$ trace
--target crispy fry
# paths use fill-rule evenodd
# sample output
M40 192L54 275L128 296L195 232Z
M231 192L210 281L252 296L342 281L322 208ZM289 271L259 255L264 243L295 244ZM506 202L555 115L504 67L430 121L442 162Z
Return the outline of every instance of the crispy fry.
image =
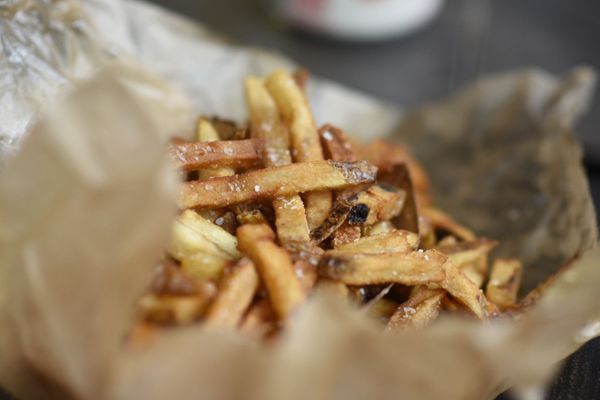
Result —
M459 238L466 241L470 241L476 238L475 234L469 229L453 220L449 215L438 209L433 207L424 207L421 211L424 216L429 219L429 220L435 229L440 229L446 231Z
M429 220L421 215L419 215L418 220L420 239L420 247L424 249L430 249L435 247L437 240L435 232Z
M191 323L201 315L204 309L214 295L215 291L213 286L212 292L201 292L195 295L181 296L157 296L148 294L140 299L139 305L145 321L161 324L174 324L182 325Z
M444 297L446 293L442 290L429 289L422 286L418 286L408 300L400 305L389 320L387 325L386 330L397 330L422 329L430 324L437 318L441 307L441 301Z
M316 126L305 95L295 82L292 76L282 70L277 70L268 77L265 84L267 89L273 98L284 121L289 131L293 158L297 162L319 161L324 159ZM332 204L332 196L329 190L307 193L305 197L308 225L311 230L321 225L328 215Z
M353 253L374 254L399 253L410 252L416 250L419 242L418 236L412 232L400 230L395 230L390 232L369 236L363 237L353 242L342 245L335 249L325 253L328 254Z
M185 182L180 192L179 201L180 208L203 207L213 207L217 208L248 201L254 201L259 199L290 195L309 191L327 189L341 189L354 185L371 182L375 179L376 169L370 165L362 162L352 163L339 163L331 161L318 161L267 168L229 177L220 177L198 182Z
M486 288L486 294L489 300L496 305L499 309L503 311L515 305L517 298L518 291L520 286L522 270L522 265L520 261L515 259L498 259L493 263L489 281Z
M436 249L447 255L456 267L461 268L461 269L468 266L477 266L481 269L478 272L485 273L485 265L481 263L481 258L489 253L497 244L497 242L486 238L480 238L469 241L456 243L455 245L449 245L437 246Z
M263 339L277 329L276 316L272 306L267 299L263 299L252 305L243 320L240 326L240 332L248 337L256 339Z
M195 170L205 168L236 167L247 167L256 165L261 161L262 151L264 144L262 140L258 139L247 139L243 140L225 141L172 143L169 147L169 154L172 160L176 163L177 167L185 171Z
M207 120L217 133L218 138L222 140L233 140L242 135L239 134L240 129L234 121L224 119L217 117L213 116L211 117L203 117L200 119Z
M445 276L443 280L439 285L435 284L430 286L434 288L438 286L446 290L452 296L463 304L476 316L480 319L485 319L498 313L494 306L490 304L481 290L469 279L463 274L461 270L448 260L444 266Z
M355 241L361 238L361 228L358 226L349 226L346 221L333 233L331 243L333 248L337 248L341 246Z
M347 217L358 200L358 195L350 189L338 195L329 215L325 221L317 228L311 232L310 236L313 243L318 244L326 239L343 224Z
M268 224L268 221L265 216L260 209L256 208L248 207L249 208L242 207L238 207L236 219L239 225L250 224Z
M249 258L253 260L260 275L266 287L274 309L280 319L286 319L303 300L304 296L299 282L295 274L291 259L287 252L274 243L275 235L267 225L242 225L238 230L239 247Z
M395 164L386 179L381 181L388 184L399 189L400 189L406 193L404 204L400 213L393 221L397 227L417 233L419 233L419 222L418 205L416 200L414 187L408 167L404 164Z
M326 158L336 161L342 161L349 162L358 161L353 149L352 145L346 133L341 129L329 124L325 124L319 129L319 133Z
M278 113L277 106L260 79L249 76L246 80L246 100L249 109L253 135L265 141L263 158L266 167L291 164L291 155L289 149L289 139L287 130L281 121ZM275 223L278 236L283 243L294 241L309 241L309 230L304 205L298 194L282 197L278 197L273 200L273 206L276 218Z
M171 243L169 249L169 253L176 259L180 261L191 258L199 253L221 257L229 260L239 258L239 253L237 249L237 239L224 230L220 227L204 219L197 213L191 210L187 210L178 216L173 225L173 233Z
M222 139L212 123L205 118L199 118L197 125L197 140L200 142L213 142ZM207 179L216 176L229 176L235 174L235 170L229 167L213 168L211 167L198 170L198 175L199 179Z
M259 282L259 278L253 263L248 258L242 258L233 268L230 273L225 275L220 281L218 294L210 304L206 312L205 319L205 323L210 326L225 329L234 329L240 321L244 313L250 305L258 287Z
M351 285L368 285L386 283L400 283L408 285L414 285L441 282L445 276L443 265L447 257L435 250L430 250L423 252L395 253L381 254L345 254L341 253L331 254L325 254L321 259L318 270L320 275L341 281Z
M368 208L368 216L363 222L355 221L356 222L348 221L352 224L365 224L370 225L379 221L390 220L399 215L403 208L407 193L403 191L387 190L379 185L373 185L366 190L360 193L356 202L357 206L364 205Z

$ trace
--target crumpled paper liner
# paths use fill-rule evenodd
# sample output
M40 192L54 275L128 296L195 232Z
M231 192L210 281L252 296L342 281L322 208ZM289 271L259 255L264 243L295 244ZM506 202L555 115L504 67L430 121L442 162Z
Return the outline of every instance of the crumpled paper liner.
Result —
M133 302L147 284L153 263L160 254L173 212L173 176L162 151L167 133L180 132L190 118L189 107L178 92L132 65L110 69L79 90L67 102L48 111L0 176L0 384L20 398L145 399L247 398L252 399L340 398L486 399L513 384L533 384L548 376L555 362L576 348L575 333L598 312L599 252L594 250L565 275L528 317L518 322L502 321L483 325L448 317L424 332L387 335L357 312L329 299L314 299L301 312L280 344L267 346L197 326L168 332L153 347L142 353L129 353L122 344L133 310ZM593 80L587 71L561 82L541 73L528 72L483 80L455 98L408 114L399 131L425 162L432 176L438 202L492 237L518 235L503 251L514 250L525 257L535 274L530 283L552 272L561 262L596 243L595 218L577 147L568 132L584 105ZM83 2L84 8L100 10L92 18L101 33L109 30L98 21L112 14L120 17L100 48L111 50L109 59L89 58L97 66L106 65L115 54L126 54L111 41L127 32L138 39L127 43L149 68L160 70L173 86L191 96L196 109L242 119L241 78L245 73L264 72L282 62L279 58L210 41L207 31L141 3L106 1ZM335 122L352 132L368 137L369 122L380 135L399 118L388 106L319 81L309 91L320 123L330 110ZM528 227L508 222L500 216L505 203L537 213ZM15 82L2 86L7 94L29 106L38 100L35 93ZM21 78L54 80L53 74L35 75L35 64L23 57L20 64L30 72ZM233 94L215 87L210 94L201 95L208 80L238 87ZM68 14L72 23L51 26L80 32L86 21ZM492 151L480 174L467 167L474 160L486 159L484 151ZM21 12L38 12L45 2L21 1L15 7L34 6ZM48 71L70 64L50 61L44 52L39 55ZM14 22L14 13L0 19L0 29ZM38 107L27 113L27 127L38 117ZM51 100L64 92L57 88L44 94ZM223 65L223 60L233 60L224 71L206 65ZM23 52L32 44L23 40L14 45ZM522 186L511 180L526 171ZM56 43L52 35L42 35L41 39ZM15 128L10 134L18 138L23 132ZM196 75L191 72L197 67L208 68ZM492 201L494 192L502 208ZM528 205L540 196L546 200ZM496 171L494 160L504 166Z

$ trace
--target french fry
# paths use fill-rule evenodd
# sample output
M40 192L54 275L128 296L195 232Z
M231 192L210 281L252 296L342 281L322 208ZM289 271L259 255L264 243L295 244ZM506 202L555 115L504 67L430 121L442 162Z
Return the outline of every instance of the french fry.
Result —
M197 140L200 142L212 142L222 140L218 132L210 121L205 118L199 118L197 125ZM198 170L199 179L207 179L216 176L229 176L235 174L235 170L229 167L215 168L211 167Z
M420 238L420 244L421 248L426 249L430 249L435 247L437 240L435 232L429 220L421 215L418 215L418 222Z
M393 221L398 228L408 230L412 232L419 233L419 218L417 201L415 195L415 191L409 170L406 164L395 164L385 180L381 178L381 181L402 190L406 193L404 204L400 213Z
M174 324L181 325L188 324L196 320L202 313L206 306L215 294L214 290L213 292L202 292L196 295L178 296L159 296L148 294L142 297L138 303L144 320L150 322L160 324Z
M461 269L468 266L479 266L483 269L486 266L481 264L481 258L485 256L497 245L496 241L484 238L480 238L469 241L459 242L453 245L446 245L436 246L436 249L447 255L453 264L457 267ZM484 273L487 271L481 269L479 272Z
M260 209L249 207L251 208L238 207L238 213L236 219L239 225L250 224L268 224L268 221L265 216Z
M410 154L407 148L400 144L387 142L380 139L376 139L368 145L360 149L357 153L358 159L365 160L377 166L381 171L381 177L385 181L386 175L393 177L395 169L397 165L406 163L410 172L415 190L418 198L421 205L428 205L431 201L429 195L429 181L423 168Z
M341 129L329 124L324 124L319 130L319 134L321 139L321 143L325 153L326 158L336 161L352 162L357 161L357 158L347 134Z
M181 266L181 270L189 276L201 280L218 280L222 272L232 261L228 258L224 258L224 256L213 255L208 253L199 252L188 256L182 259Z
M418 286L408 300L400 305L398 307L388 322L386 330L390 331L416 329L414 330L423 329L436 319L439 314L442 299L447 295L444 290L429 289L423 286Z
M321 225L310 233L311 240L317 245L326 239L344 223L357 201L359 196L353 191L350 189L338 195L329 215Z
M342 189L355 185L372 182L375 178L376 169L367 163L362 162L350 163L341 163L329 161L312 162L300 163L267 168L229 177L221 177L213 178L207 181L183 182L178 201L180 208L205 207L217 208L245 202L318 190Z
M151 292L157 295L193 295L198 293L198 282L180 268L170 258L158 265L158 266L151 284Z
M249 76L245 83L246 100L249 109L253 135L265 141L263 158L265 166L271 166L286 165L291 163L291 155L289 149L289 140L288 133L278 114L277 106L260 79ZM275 214L275 223L278 236L283 243L294 241L309 241L309 231L304 204L298 194L274 198L273 203Z
M342 282L326 278L321 278L317 280L315 288L318 293L325 293L330 296L335 297L345 302L349 301L349 291L347 286Z
M395 230L390 232L363 237L357 240L337 247L336 249L328 251L324 254L337 254L341 253L368 254L403 253L416 250L419 243L418 235L412 232L400 230Z
M406 192L402 191L387 190L378 185L374 185L359 194L356 203L359 205L364 205L368 207L368 216L362 223L369 225L373 224L379 221L390 220L399 215L403 208L406 197Z
M239 227L237 232L240 250L246 254L255 264L269 295L274 309L280 319L286 319L300 304L304 298L300 284L295 274L291 259L287 252L274 243L275 235L267 225L244 225Z
M211 117L202 117L201 120L206 120L217 133L218 138L221 140L234 140L241 137L240 130L235 122L230 120L223 119L218 117L213 116Z
M319 161L324 159L316 126L305 95L295 82L292 76L282 70L277 70L268 77L265 83L267 89L277 104L278 110L289 130L293 158L297 162L304 162ZM332 196L329 190L308 192L305 196L306 204L307 220L310 231L320 226L327 217L332 205Z
M172 143L169 147L169 155L178 167L184 171L198 170L204 168L213 168L229 167L233 168L248 167L261 163L262 151L264 144L262 140L258 139L246 139L244 140L201 142L183 142Z
M277 330L276 316L272 306L266 298L257 302L251 306L248 312L245 316L240 326L240 332L248 337L255 339L262 339Z
M240 255L237 249L237 239L219 226L208 221L203 218L197 213L191 210L187 210L178 216L173 225L173 231L171 243L169 247L169 253L176 259L183 262L186 259L191 258L199 253L207 254L216 256L230 260L239 258Z
M318 270L319 275L344 282L350 285L369 285L387 283L399 283L409 285L415 285L440 282L445 278L443 266L447 257L435 250L430 250L423 252L395 253L381 254L345 254L341 253L325 254L321 259Z
M444 289L457 300L463 304L479 319L485 319L498 313L493 305L489 302L481 290L469 279L463 274L461 270L448 260L444 266L445 278L438 284L428 285L434 288L439 287Z
M243 315L251 303L259 284L259 278L253 263L248 258L242 258L238 262L232 269L229 274L226 274L221 280L218 293L208 307L205 316L205 323L209 326L223 329L232 330L239 324Z
M459 238L466 241L470 241L476 238L475 234L469 229L453 220L449 215L438 209L433 207L424 207L421 211L424 216L428 219L435 229L440 229L446 231Z
M497 259L493 264L489 280L486 289L486 294L489 300L497 306L502 311L514 306L516 304L517 296L521 281L522 265L520 261L515 259Z
M308 294L313 287L314 287L318 277L315 265L303 259L299 259L294 262L294 270L297 277L299 281L304 294Z
M304 92L306 92L306 88L308 84L309 76L310 75L308 70L304 68L299 68L301 69L297 69L293 74L293 77L294 81L299 88Z
M363 236L370 236L382 234L391 232L397 229L391 221L381 221L376 223L371 226L367 226L363 227L362 232Z
M333 233L331 243L334 249L346 244L353 242L361 238L361 230L360 226L351 226L345 222Z

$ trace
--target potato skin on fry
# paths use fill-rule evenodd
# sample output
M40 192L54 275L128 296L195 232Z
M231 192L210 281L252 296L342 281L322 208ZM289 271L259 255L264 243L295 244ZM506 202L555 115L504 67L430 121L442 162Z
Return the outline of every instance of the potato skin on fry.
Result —
M300 163L267 168L229 177L218 177L203 181L184 182L180 190L179 203L180 208L205 207L219 208L243 202L279 196L285 196L310 191L326 189L341 189L351 186L374 181L376 174L376 168L365 162L347 163L342 163L330 161L318 161L314 162Z

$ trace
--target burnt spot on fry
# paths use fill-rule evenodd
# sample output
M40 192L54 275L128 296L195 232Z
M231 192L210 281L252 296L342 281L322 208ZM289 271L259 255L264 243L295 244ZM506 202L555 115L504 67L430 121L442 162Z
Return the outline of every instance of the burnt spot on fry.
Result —
M350 211L347 218L348 224L353 225L361 225L366 221L370 211L369 207L366 204L360 203L354 206Z

